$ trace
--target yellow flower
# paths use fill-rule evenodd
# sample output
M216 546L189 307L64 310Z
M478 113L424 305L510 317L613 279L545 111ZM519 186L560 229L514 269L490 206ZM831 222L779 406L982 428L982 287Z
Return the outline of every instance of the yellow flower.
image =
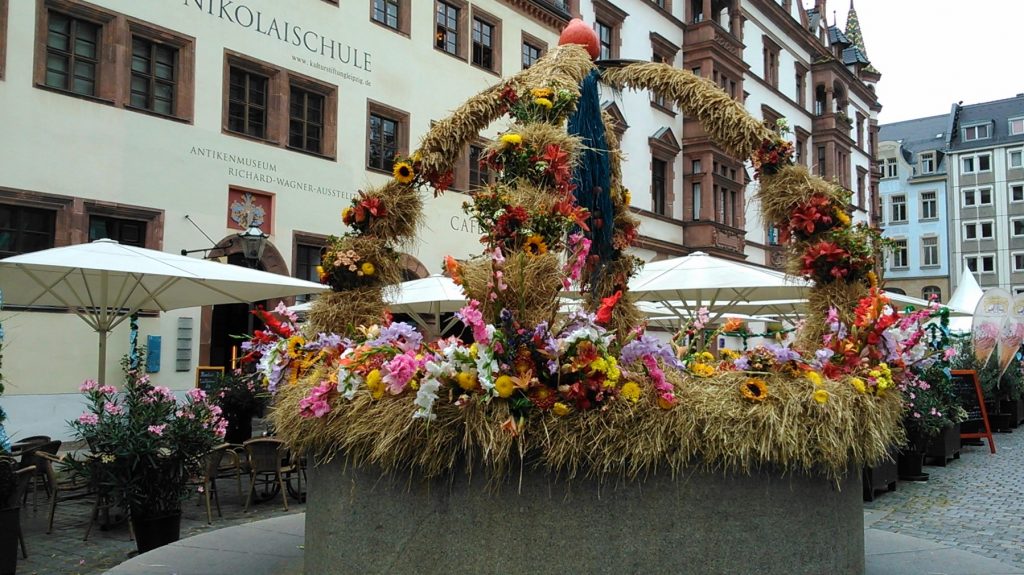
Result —
M366 386L370 391L373 399L380 399L383 395L385 390L385 386L382 381L382 375L379 369L374 369L366 375Z
M515 388L513 378L507 375L501 375L494 381L494 388L500 398L507 398L511 396Z
M697 354L697 359L701 362L706 363L714 361L714 356L710 352L704 351Z
M866 393L867 390L865 382L862 379L854 377L850 381L853 387L861 394Z
M727 348L722 348L718 351L722 360L733 360L738 359L740 355L737 351Z
M700 377L710 377L714 375L715 371L714 367L705 363L695 362L689 365L689 371L694 375Z
M293 358L297 357L301 351L301 349L306 343L305 339L300 334L289 338L288 342L286 345L287 353L288 357Z
M640 387L637 383L630 381L623 385L621 389L621 396L626 400L635 403L639 400L641 393Z
M547 253L548 247L540 235L532 235L527 240L524 246L524 250L531 256L539 256Z
M851 220L849 216L843 209L837 207L833 210L836 217L842 225L842 226L847 227L851 225Z
M818 372L814 371L808 371L806 374L806 378L814 384L812 385L819 386L823 385L822 377Z
M599 372L604 373L608 370L608 365L607 361L603 358L599 357L591 362L590 367L590 373Z
M505 145L517 146L522 144L522 136L518 134L514 133L507 133L500 136L500 141Z
M744 398L754 401L764 401L768 396L768 391L767 384L763 380L755 378L749 378L739 387Z
M670 399L668 399L663 395L659 395L657 402L658 405L661 409L666 410L672 409L676 404L676 399L674 396Z
M813 394L813 399L820 404L824 404L828 401L829 397L829 393L824 389L817 389Z
M469 391L476 389L479 385L479 383L475 373L469 372L459 372L456 376L457 385L464 390Z
M553 107L552 101L547 98L535 98L534 103L545 108L549 110Z
M475 359L478 357L478 347L476 343L474 343L470 345L469 352L471 357Z
M354 208L350 207L346 207L342 212L342 218L343 222L348 221L352 216L353 211L354 213Z
M413 181L415 177L414 169L409 163L402 161L404 162L395 162L393 169L393 177L400 183L407 184Z
M867 277L869 281L870 287L874 288L878 288L878 280L877 276L874 271L867 271Z
M561 417L567 415L570 411L570 407L562 402L556 402L553 406L552 411L556 416Z
M359 270L366 276L372 276L375 272L375 267L372 263L368 262L363 262Z
M609 381L613 383L618 381L621 375L621 371L617 364L617 362L614 357L609 357L608 362L609 366L606 372L606 375Z
M631 204L631 193L629 189L624 188L623 191L623 202L625 206L630 206Z
M110 454L102 454L101 459L102 463L107 464L112 463L116 461L116 457L114 455Z
M534 88L530 91L533 98L550 98L554 95L554 91L550 88Z

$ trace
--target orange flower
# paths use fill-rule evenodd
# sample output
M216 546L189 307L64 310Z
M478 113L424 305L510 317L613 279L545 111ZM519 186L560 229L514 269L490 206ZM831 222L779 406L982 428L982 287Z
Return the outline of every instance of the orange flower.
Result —
M744 322L737 318L731 318L727 320L722 329L723 332L739 332L744 330Z

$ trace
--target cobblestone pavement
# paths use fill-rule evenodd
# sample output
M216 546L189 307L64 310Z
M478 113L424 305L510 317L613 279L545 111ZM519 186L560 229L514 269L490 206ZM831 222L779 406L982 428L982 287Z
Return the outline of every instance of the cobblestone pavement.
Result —
M44 491L39 491L37 511L32 510L32 493L28 494L28 503L22 511L22 526L29 556L25 559L18 558L17 574L59 575L86 575L102 573L126 560L136 551L135 541L130 540L127 523L116 524L106 530L101 530L98 524L94 526L87 541L83 541L93 501L85 499L59 502L56 510L53 534L46 534L49 507ZM201 495L195 496L183 504L181 539L209 531L286 514L305 512L305 504L289 496L289 512L284 510L281 496L252 505L248 513L243 512L245 500L239 497L236 481L232 478L217 480L223 518L218 517L214 507L212 525L207 525L205 505ZM249 488L248 479L242 478L243 498Z
M925 466L925 472L931 475L927 482L899 482L895 492L880 493L874 502L864 504L866 510L877 512L881 517L871 527L946 544L961 550L996 559L1024 570L1024 426L1009 434L994 434L997 454L991 455L988 446L962 446L961 459L950 462L947 467Z

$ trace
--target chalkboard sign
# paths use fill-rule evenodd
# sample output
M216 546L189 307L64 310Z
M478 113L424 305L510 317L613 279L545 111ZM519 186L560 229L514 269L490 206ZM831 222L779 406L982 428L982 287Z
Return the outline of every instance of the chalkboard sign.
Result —
M976 370L951 370L953 388L963 409L967 412L967 421L978 421L982 423L982 431L974 433L961 433L961 439L987 439L991 453L995 454L995 446L985 406L983 393Z
M196 369L196 387L205 391L209 391L214 388L219 380L223 376L225 369L223 366L198 366Z

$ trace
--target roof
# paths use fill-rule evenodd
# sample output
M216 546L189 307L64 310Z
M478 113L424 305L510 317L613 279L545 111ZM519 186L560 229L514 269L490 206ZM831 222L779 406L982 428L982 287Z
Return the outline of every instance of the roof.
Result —
M858 63L865 64L867 71L876 72L878 71L872 67L868 57L857 13L852 0L851 0L847 20L845 33L848 38L852 42L856 52L847 55L848 50L843 53L844 64L848 65Z
M829 46L839 44L849 46L853 44L843 31L836 26L833 25L828 27Z
M944 151L947 144L947 133L949 114L934 116L880 125L878 138L879 142L890 141L899 142L905 160L911 164L915 164L919 153L938 149L936 170L937 174L945 173Z
M844 48L842 55L842 60L844 65L862 64L868 66L870 63L866 56L860 48L853 46L855 47Z
M982 147L993 147L1019 143L1024 143L1024 134L1010 135L1008 119L1024 117L1024 94L1019 94L1011 98L976 104L961 106L957 122L957 133L953 134L953 138L950 149L954 151ZM991 127L991 138L966 142L962 140L963 127L988 123Z

